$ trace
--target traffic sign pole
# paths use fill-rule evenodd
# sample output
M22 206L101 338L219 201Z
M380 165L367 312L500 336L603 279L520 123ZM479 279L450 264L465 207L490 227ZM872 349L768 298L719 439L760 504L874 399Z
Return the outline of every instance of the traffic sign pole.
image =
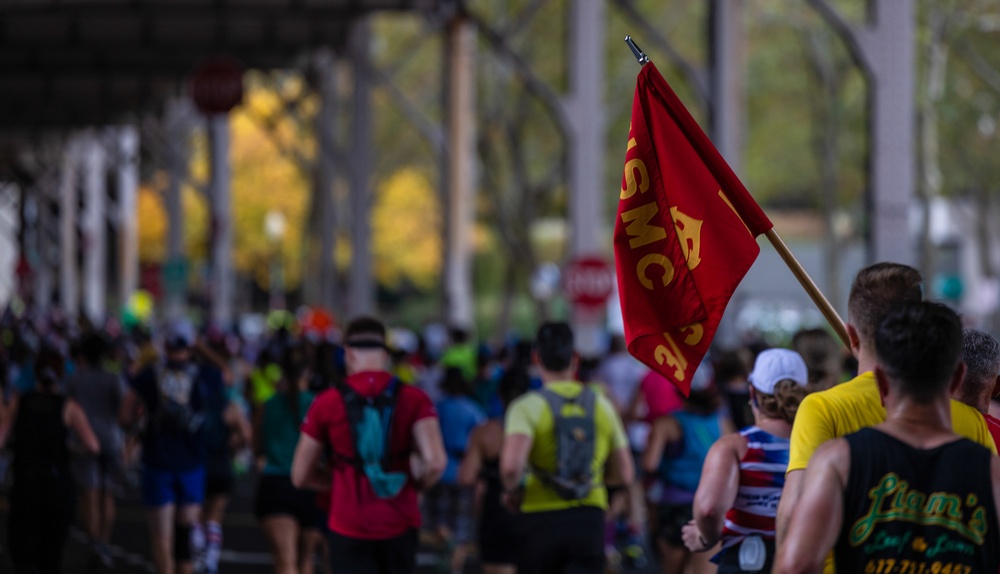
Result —
M564 290L573 308L572 312L577 352L584 356L596 356L603 348L601 337L604 320L604 307L614 288L615 276L613 268L604 257L597 255L585 255L574 259L568 264L564 273Z

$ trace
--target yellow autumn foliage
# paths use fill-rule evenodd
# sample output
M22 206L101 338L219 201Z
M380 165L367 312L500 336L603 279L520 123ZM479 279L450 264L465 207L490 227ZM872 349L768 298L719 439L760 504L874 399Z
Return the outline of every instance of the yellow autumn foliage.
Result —
M272 136L307 157L312 155L313 139L296 137L291 119L275 113L282 106L275 91L251 84L245 96L244 104L233 111L230 117L231 205L231 222L233 233L233 265L238 272L264 278L262 282L266 286L267 264L271 257L282 256L287 281L292 287L299 282L301 275L300 252L309 184L293 161L278 151ZM168 224L162 198L167 176L161 172L140 188L138 207L140 239L140 259L145 262L163 262L166 256L166 230ZM207 252L209 219L207 202L193 186L184 186L185 252L190 260L204 260ZM207 135L201 129L192 139L190 177L199 187L207 187L210 175ZM264 219L271 210L283 213L288 224L279 245L273 245L264 232ZM262 115L279 117L273 136L268 134L258 121Z
M315 147L313 135L302 137L291 118L281 112L281 100L274 90L250 83L243 105L233 111L231 118L232 203L233 257L236 271L256 277L259 284L266 285L268 261L273 257L281 256L286 284L293 288L301 282L303 234L306 230L306 214L310 183L294 160L282 151L290 150L311 161ZM284 235L275 246L264 232L265 218L270 211L280 212L287 222ZM277 117L273 132L269 133L260 123L260 117Z
M254 278L263 288L267 286L270 260L280 255L287 288L298 287L303 275L303 235L306 231L310 181L301 167L311 165L317 149L314 134L302 131L300 125L311 125L311 119L299 123L284 112L282 99L276 90L282 90L286 99L305 89L305 83L291 79L276 89L249 74L243 103L230 115L231 205L234 268L237 272ZM438 281L441 268L442 217L437 192L426 175L419 169L408 166L388 176L376 189L372 215L372 248L376 280L392 289L406 281L421 289L432 289ZM184 187L185 251L192 264L206 259L209 228L208 203L196 188L207 188L210 176L208 136L202 126L192 138L189 172L194 185ZM162 197L167 177L160 171L151 181L142 183L138 202L141 261L162 263L165 259L167 220ZM285 234L275 246L264 232L264 222L269 211L281 212L287 222ZM342 272L348 272L350 253L349 229L341 229L337 241L337 263ZM315 109L315 98L309 97L299 111L307 115ZM260 118L275 118L271 129L264 128ZM480 232L474 242L481 244Z
M167 230L169 223L163 197L166 186L166 175L160 171L151 182L145 182L140 185L137 203L137 213L140 261L147 263L162 263L166 260L167 242ZM182 192L182 198L185 222L184 237L185 252L192 258L203 258L206 251L205 236L208 226L208 212L206 203L193 188L185 187Z
M403 168L384 180L379 187L372 215L372 231L375 274L380 283L389 287L397 287L404 278L420 289L428 289L434 286L440 274L442 250L442 216L436 191L426 176L416 168Z

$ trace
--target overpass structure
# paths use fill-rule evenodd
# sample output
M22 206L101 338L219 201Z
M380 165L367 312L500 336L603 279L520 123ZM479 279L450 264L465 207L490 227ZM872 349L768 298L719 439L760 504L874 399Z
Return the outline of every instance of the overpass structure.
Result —
M212 160L209 199L212 217L211 304L213 319L224 324L232 320L232 279L227 114L199 114L190 103L188 85L192 73L207 57L228 56L247 69L310 68L323 102L316 122L321 150L316 197L324 218L332 217L332 149L333 67L337 59L350 61L355 81L350 165L353 201L363 211L368 207L371 157L367 18L377 11L410 11L438 19L455 18L459 4L449 0L10 0L0 3L0 179L14 182L7 192L20 193L18 274L22 296L44 309L53 302L72 315L82 312L94 321L104 318L108 298L123 304L138 285L138 256L136 202L140 157L153 156L170 175L164 200L169 217L167 273L185 275L180 189L187 173L186 141L195 122L207 121ZM332 234L323 233L317 291L330 308L335 297ZM374 302L370 268L355 274L349 304L356 311L369 311ZM361 247L359 263L367 258L368 227L360 224L351 237ZM168 314L181 313L184 289L170 289L167 302ZM117 293L109 297L109 278L117 278ZM116 272L109 273L108 255L117 258ZM109 250L108 228L115 234Z

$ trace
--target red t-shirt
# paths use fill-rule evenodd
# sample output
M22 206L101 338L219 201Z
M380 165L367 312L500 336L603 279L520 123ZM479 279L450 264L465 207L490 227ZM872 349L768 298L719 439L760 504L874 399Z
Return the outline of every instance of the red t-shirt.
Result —
M341 462L333 465L331 494L328 523L329 528L340 535L365 540L382 540L398 537L422 524L413 480L408 481L396 498L382 499L376 496L367 478L352 465ZM412 433L413 424L423 419L437 416L433 404L424 392L410 385L400 384L392 424L390 446L392 454L387 472L409 472L409 457L404 455L416 449ZM319 395L312 404L301 427L302 432L332 448L334 452L348 458L353 458L355 454L344 403L339 392L332 388ZM391 380L391 374L384 372L361 372L348 377L345 382L362 396L373 397L381 393Z
M998 449L1000 449L1000 419L997 418L987 413L984 413L984 417L987 423L988 429Z

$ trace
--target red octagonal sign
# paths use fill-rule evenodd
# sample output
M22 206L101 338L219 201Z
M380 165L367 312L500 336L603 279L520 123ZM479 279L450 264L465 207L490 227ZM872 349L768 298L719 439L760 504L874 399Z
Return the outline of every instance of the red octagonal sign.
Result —
M226 57L214 57L203 60L193 74L190 81L190 86L192 98L200 111L206 114L217 114L226 113L241 102L243 95L243 68L236 60Z
M564 278L564 288L571 302L575 305L586 307L598 307L604 304L613 292L615 278L612 266L602 256L581 256L571 261L566 268Z

